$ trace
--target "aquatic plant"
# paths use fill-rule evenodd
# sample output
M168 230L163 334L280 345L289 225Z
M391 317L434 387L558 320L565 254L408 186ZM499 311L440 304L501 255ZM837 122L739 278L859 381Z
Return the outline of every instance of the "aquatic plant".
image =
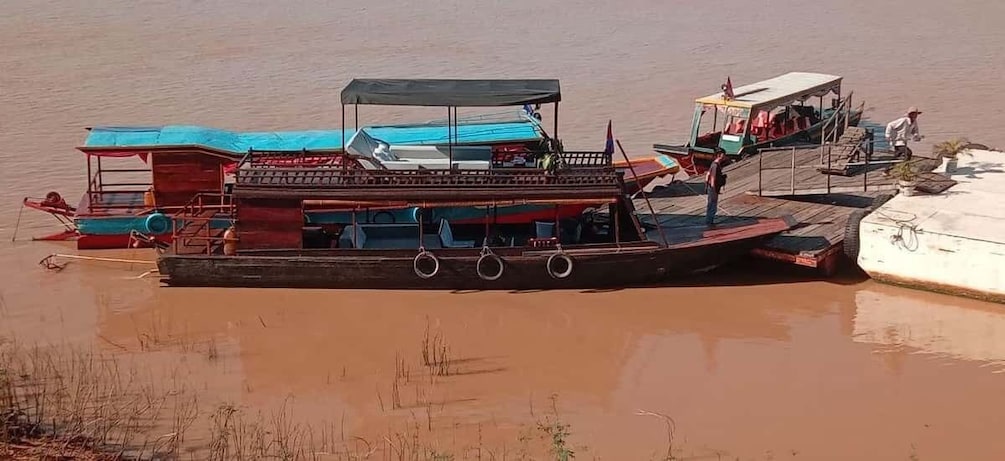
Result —
M422 364L428 368L431 376L445 376L449 375L451 371L450 367L451 363L449 347L440 332L437 332L431 337L427 318L427 323L421 345Z

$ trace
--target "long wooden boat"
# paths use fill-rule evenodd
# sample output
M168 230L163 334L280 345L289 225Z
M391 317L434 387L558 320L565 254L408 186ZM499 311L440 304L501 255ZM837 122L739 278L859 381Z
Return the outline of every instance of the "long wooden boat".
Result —
M52 215L63 225L63 231L35 240L75 240L79 249L123 248L141 243L131 237L138 231L163 242L171 242L171 218L200 193L225 193L240 160L251 151L273 152L277 155L260 155L261 163L279 166L337 164L343 160L342 149L346 139L363 136L386 140L403 150L441 152L446 144L475 151L496 163L510 162L540 148L549 139L536 113L523 111L515 116L497 120L475 117L459 123L450 131L446 122L368 126L358 129L271 132L234 132L197 126L127 127L91 127L84 145L77 148L87 156L87 189L79 201L71 205L57 192L50 192L43 198L24 198L23 205ZM641 189L657 178L678 172L679 168L673 160L664 155L631 161L640 179L628 179L629 188ZM516 205L498 210L509 221L518 222L540 217L542 211L532 206ZM335 222L347 216L346 212L318 210L309 216L317 222ZM217 228L225 228L230 220L222 212L211 224ZM467 214L469 219L478 220L478 210L456 209L453 214ZM381 218L387 218L386 210L374 210ZM582 209L567 209L569 215L578 214ZM627 162L618 166L627 172Z
M818 144L829 139L836 140L847 126L857 126L863 114L864 102L852 108L852 93L842 96L842 77L819 73L791 72L734 89L728 79L722 91L697 99L687 142L679 145L654 143L653 147L656 152L672 156L689 175L703 174L711 163L716 148L722 149L730 160L757 154L758 149L796 144ZM825 105L824 97L834 95L829 105ZM818 105L804 104L817 98Z
M567 153L560 150L543 154L566 161L541 161L537 168L491 165L486 169L389 169L349 168L349 164L281 167L259 163L248 155L237 169L232 194L191 204L178 217L171 246L159 245L158 266L166 284L176 286L445 289L523 289L607 287L666 282L680 276L707 271L748 254L755 246L795 225L790 218L759 220L719 229L643 227L626 192L623 176L614 168L611 151ZM354 80L342 93L343 104L445 105L455 106L558 103L560 99L558 80L391 80ZM600 203L608 208L610 218L605 222L588 213L566 220L556 215L548 220L508 224L492 219L494 208L522 204L552 207ZM412 218L397 222L356 222L343 226L316 226L305 218L311 207L380 208L409 211ZM455 224L434 212L444 207L482 207L489 219L474 225ZM227 203L233 220L227 231L214 230L201 203Z

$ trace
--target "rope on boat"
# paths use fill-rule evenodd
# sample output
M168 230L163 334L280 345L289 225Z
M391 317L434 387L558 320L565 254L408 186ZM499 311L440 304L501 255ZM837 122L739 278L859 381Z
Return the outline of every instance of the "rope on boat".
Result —
M47 256L38 263L49 270L59 271L65 268L68 263L59 263L55 258L62 258L78 260L124 263L131 264L156 264L155 261L112 258L97 257L55 253Z
M479 277L487 281L494 281L499 279L503 275L505 267L503 259L494 253L487 244L482 247L480 256L476 263L476 272ZM494 275L486 274L483 269L483 265L486 260L493 260L498 266L498 271Z
M558 243L556 251L547 259L546 266L547 271L550 276L556 279L563 279L572 274L573 268L573 260L565 252ZM554 268L554 262L560 259L566 263L566 270L558 272Z
M23 202L22 201L22 205L19 210L13 235L12 234L11 242L15 242L17 234L19 229L22 213L25 206Z
M158 270L157 268L146 271L139 275L134 277L128 277L131 279L141 279L146 277L154 273L159 273L159 269Z
M420 248L420 251L413 260L413 267L414 271L420 278L429 279L435 276L438 272L440 268L440 263L437 257L431 252L426 251L424 248ZM432 261L434 265L433 270L429 272L424 272L419 268L420 261L427 259Z

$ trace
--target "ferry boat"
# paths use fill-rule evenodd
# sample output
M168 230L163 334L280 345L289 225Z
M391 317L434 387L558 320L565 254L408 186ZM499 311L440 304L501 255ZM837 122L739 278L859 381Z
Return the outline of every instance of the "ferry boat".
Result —
M681 145L653 144L655 152L672 156L689 176L704 174L712 160L716 149L722 149L730 161L757 154L758 149L796 144L808 144L821 143L828 139L837 139L847 126L858 126L864 110L864 102L852 108L852 93L842 96L842 76L805 72L792 72L733 89L729 79L722 86L722 91L697 99L687 142ZM826 96L833 96L828 105L824 103Z
M110 249L147 244L132 238L138 232L169 243L171 237L172 217L195 200L205 200L206 194L224 194L232 186L235 167L251 152L273 166L339 164L347 139L371 139L394 147L391 154L420 153L425 157L412 162L412 167L423 168L442 163L447 154L445 146L479 156L480 164L524 162L528 152L540 151L550 138L541 125L539 114L529 105L515 115L493 120L479 116L459 122L453 120L401 125L375 125L349 129L271 132L235 132L199 126L115 127L90 127L85 144L77 149L86 155L87 189L78 202L72 206L57 191L50 192L43 198L24 198L23 205L52 215L64 226L63 231L35 240L75 240L78 249ZM630 190L640 190L655 179L678 172L679 166L668 156L659 156L632 160L632 167L641 174L627 183ZM523 205L499 209L504 219L519 221L539 217L539 208ZM309 215L317 222L337 223L348 215L338 210L321 210ZM481 219L479 210L457 208L445 211L461 222ZM377 169L384 169L370 152L370 159L359 156L354 160ZM212 221L211 226L223 228L229 224L227 218L221 215ZM368 215L361 219L387 219L389 211L377 216ZM628 162L619 162L618 168L628 170Z
M158 243L158 267L165 283L172 286L449 289L505 289L584 288L660 283L684 275L706 271L748 254L754 247L795 225L791 218L757 220L713 229L642 226L624 186L624 175L614 167L612 151L566 152L556 136L546 152L534 152L529 162L519 166L491 163L485 168L459 168L455 163L453 146L448 146L448 163L440 168L375 169L362 166L371 156L348 149L342 151L343 162L280 167L268 163L268 156L247 155L237 167L232 192L194 202L176 217L171 245ZM554 103L556 109L561 98L558 80L356 80L342 91L343 114L346 104L414 105L458 107ZM318 207L395 210L399 219L393 222L360 222L350 212L350 225L316 225L307 216ZM518 204L541 206L555 211L552 219L504 224L495 219L497 208ZM474 207L485 212L486 219L476 224L459 224L436 212L451 207ZM201 203L224 203L232 221L227 230L213 229L207 216L218 210L203 210ZM606 222L587 212L573 218L559 217L560 206L599 205L610 211Z

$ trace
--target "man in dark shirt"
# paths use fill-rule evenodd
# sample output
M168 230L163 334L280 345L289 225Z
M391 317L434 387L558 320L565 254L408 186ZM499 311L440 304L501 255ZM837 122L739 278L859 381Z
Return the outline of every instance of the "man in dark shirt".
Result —
M717 147L715 157L710 166L706 175L705 181L707 198L706 215L706 224L710 227L714 227L714 219L717 212L717 204L719 194L726 181L726 175L722 173L722 164L725 159L725 152L721 147Z

